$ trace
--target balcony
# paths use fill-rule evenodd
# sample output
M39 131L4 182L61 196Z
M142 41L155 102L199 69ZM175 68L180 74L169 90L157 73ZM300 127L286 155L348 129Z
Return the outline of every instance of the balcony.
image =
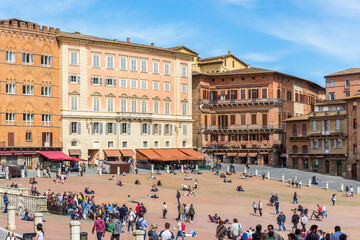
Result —
M266 150L270 151L275 150L279 150L283 148L283 146L278 144L270 145L264 146L266 145L252 144L245 144L231 145L215 143L211 143L204 146L203 147L204 151L208 152L226 150L226 151L237 150Z
M253 132L269 132L269 131L273 132L278 131L280 132L284 130L284 125L278 124L256 125L258 124L249 124L247 125L230 125L226 126L212 125L201 125L202 131L204 133L226 133Z
M281 106L285 103L283 99L275 98L267 98L265 99L238 99L218 100L205 100L207 99L200 100L200 104L201 103L203 108L206 108L216 106L252 106L259 105L264 106L268 105L273 106Z

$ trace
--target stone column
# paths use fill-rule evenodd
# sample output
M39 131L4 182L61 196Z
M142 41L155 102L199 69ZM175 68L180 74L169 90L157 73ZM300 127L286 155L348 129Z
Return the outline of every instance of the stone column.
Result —
M255 176L258 176L258 170L256 168L255 172Z
M9 180L9 171L5 171L5 179L8 180Z
M80 240L80 222L78 221L71 221L70 223L69 221L70 229L70 240Z
M199 170L198 166L199 168L199 166L200 165L196 164L195 168L197 172Z
M16 213L15 214L16 208L15 206L8 206L7 211L8 211L7 216L7 229L11 231L15 231L16 229L15 217Z
M144 239L145 231L141 230L136 230L132 232L133 236L133 238L131 239L136 240L142 240Z
M227 172L231 171L230 170L230 166L228 164L227 166Z
M184 172L184 167L185 166L181 165L181 172Z
M81 176L81 173L82 169L80 165L79 164L78 171L78 176Z
M21 169L21 178L25 178L25 169Z
M329 187L328 186L328 182L326 182L325 187L326 191Z
M40 171L40 167L38 167L37 170L37 177L41 177Z
M59 167L58 170L58 174L61 174L61 167Z
M43 219L43 213L35 213L34 216L34 232L37 232L37 227L36 229L37 224L41 223L42 225Z
M247 168L245 166L244 168L244 172L246 175L247 171Z
M101 175L102 175L102 169L103 168L99 167L98 174Z
M166 172L169 173L170 173L169 165L166 165Z
M357 194L360 194L360 186L357 186Z
M343 192L344 190L344 185L342 183L341 186L340 191Z
M270 173L271 172L267 171L267 179L270 179Z
M281 180L283 182L285 182L285 178L283 173L282 175Z
M311 187L311 179L309 179L308 182L308 186Z
M120 166L118 166L117 169L117 175L118 175L122 174L120 172Z
M154 174L154 164L151 164L151 173Z

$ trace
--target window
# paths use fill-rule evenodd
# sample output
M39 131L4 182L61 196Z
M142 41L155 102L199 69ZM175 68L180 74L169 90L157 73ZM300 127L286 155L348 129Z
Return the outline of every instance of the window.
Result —
M172 135L172 131L173 127L171 124L165 124L164 130L164 134L167 135Z
M114 112L114 98L107 98L107 111L110 112Z
M106 58L106 68L110 69L114 69L114 56L112 55L107 55Z
M345 91L344 93L345 97L349 97L350 95L350 91Z
M128 143L125 141L123 141L122 144L122 148L127 148L128 147Z
M30 124L34 122L34 114L32 113L23 113L23 123L24 121L26 125L32 125Z
M44 96L51 96L51 87L48 85L43 85L41 88L41 95Z
M182 65L181 68L181 77L187 77L187 67L184 65Z
M164 91L170 91L170 83L164 83Z
M158 74L159 72L159 62L155 61L153 63L153 73Z
M350 87L350 79L345 79L345 89L349 89Z
M310 141L311 149L318 149L318 140L311 139L313 140Z
M249 97L248 95L249 99L257 99L258 97L258 89L249 89Z
M69 83L80 83L80 76L74 75L69 75Z
M6 86L6 94L15 94L15 84L13 83L7 83Z
M14 125L15 121L15 113L11 112L7 112L6 115L6 123L9 125Z
M127 100L125 99L121 99L120 102L120 111L123 112L127 112Z
M165 115L169 115L170 113L170 101L169 103L168 101L164 103L164 109L165 107L164 112Z
M120 133L123 134L130 134L131 129L129 128L131 128L131 124L129 123L121 123Z
M245 89L241 89L240 92L240 99L246 99L246 90Z
M183 141L182 143L182 147L186 147L186 141Z
M357 127L357 120L355 117L353 120L353 129L356 129Z
M114 147L114 142L112 141L108 141L108 148L110 148L110 149Z
M127 57L123 56L121 57L120 58L120 69L122 70L126 70L127 68Z
M154 141L154 146L155 148L159 147L159 142L158 141Z
M268 89L264 88L262 90L262 98L265 99L267 98L267 90Z
M183 84L182 83L181 88L182 93L186 93L187 91L187 85Z
M251 124L256 125L257 123L257 115L255 114L251 114Z
M355 143L353 146L353 153L356 154L357 152L357 145Z
M337 119L335 123L336 127L336 130L340 130L341 128L341 120L339 119Z
M146 80L141 80L141 89L147 89L148 87L148 81Z
M334 92L330 92L328 95L328 100L335 100L336 98L336 96Z
M106 134L116 134L117 129L116 131L117 126L116 128L116 123L107 123L106 126Z
M143 141L143 148L147 148L148 146L148 141Z
M317 121L313 121L312 124L312 129L313 131L317 131Z
M329 87L335 87L335 80L334 79L330 79L329 82Z
M148 112L147 108L148 110L148 101L146 100L141 100L141 112L143 113L147 113Z
M147 72L147 60L145 59L141 59L141 63L140 61L141 65L141 72Z
M23 64L31 65L34 64L34 54L27 53L23 53L22 56L22 60Z
M6 51L6 62L9 63L15 63L16 59L15 58L15 52L11 51Z
M41 65L47 67L51 67L51 56L41 55Z
M81 132L81 123L79 122L70 122L70 134L80 134Z
M137 80L132 80L134 79L130 80L130 87L136 89L137 87Z
M183 135L187 135L187 125L182 125L183 133Z
M130 70L133 71L137 71L137 59L133 58L131 58L130 62L131 66L130 64Z
M100 67L100 55L98 54L93 54L92 57L92 67Z
M159 114L159 101L153 101L153 113L155 114Z
M43 125L50 126L51 120L51 115L49 114L42 114L42 119Z
M71 141L71 145L72 147L76 147L78 145L77 142L78 141Z
M187 103L182 103L182 115L185 116L187 115Z
M141 134L150 134L150 124L146 123L142 123L141 126Z
M159 82L155 81L153 83L153 90L159 90Z
M26 95L34 95L34 86L32 84L28 83L27 83L23 85L23 94Z
M120 79L120 87L125 88L127 88L127 79Z
M334 148L337 149L342 149L342 139L334 139Z
M161 134L161 125L159 124L153 124L153 132L154 136L156 134Z
M102 85L103 83L102 78L100 77L91 77L91 84L94 85Z
M70 109L73 110L78 110L78 98L80 97L76 96L71 96L70 99Z
M114 78L105 78L105 85L108 86L116 86L116 79Z
M170 75L170 63L164 63L164 74L166 75Z
M166 141L165 143L165 147L170 147L170 141Z
M103 123L95 122L93 123L92 124L92 134L102 134L103 132Z
M32 132L26 132L26 137L25 135L26 142L31 142L32 140Z
M71 52L70 55L70 64L73 65L78 65L78 53L76 52Z
M240 124L242 125L246 125L246 116L247 115L243 114L242 113L241 117L240 121L241 119Z
M136 113L137 111L137 101L138 100L134 99L132 100L131 101L131 112Z
M101 106L100 102L100 98L98 97L93 97L92 100L92 110L95 111L100 111L100 104Z

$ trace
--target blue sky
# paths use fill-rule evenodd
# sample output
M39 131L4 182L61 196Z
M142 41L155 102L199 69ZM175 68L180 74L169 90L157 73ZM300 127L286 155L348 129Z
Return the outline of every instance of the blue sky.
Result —
M324 82L324 75L352 67L359 67L360 53L360 0L180 0L98 0L39 0L35 1L25 0L1 0L0 15L2 19L14 17L35 22L44 25L58 27L62 30L71 32L78 31L82 33L113 39L124 40L129 36L132 42L148 44L154 42L156 46L168 47L180 45L184 45L199 53L200 57L205 57L226 54L229 49L236 56L252 66L276 70L311 80L323 86Z

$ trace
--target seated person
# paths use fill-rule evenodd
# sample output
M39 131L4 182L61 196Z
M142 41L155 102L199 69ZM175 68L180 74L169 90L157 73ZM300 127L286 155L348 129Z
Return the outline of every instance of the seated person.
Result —
M192 177L190 176L188 176L188 180L192 180Z
M186 190L186 191L190 190L190 187L186 185L182 184L181 183L182 190Z
M209 215L209 218L210 222L215 223L215 219L214 216Z
M109 180L111 181L112 180L116 180L115 176L113 175Z
M228 182L226 183L232 183L232 180L230 179L226 181Z
M187 174L186 176L185 174L184 180L188 180Z
M135 181L135 185L141 185L140 181L138 179Z
M153 198L159 198L156 193L153 195L147 195L148 197Z
M224 178L223 181L225 184L227 182L226 178Z
M120 179L117 184L119 186L124 186L124 185ZM135 182L135 184L136 184L136 183Z
M158 186L162 186L160 179L157 184Z
M124 176L126 176L126 173L124 172L121 174Z
M34 218L30 213L28 209L25 209L25 212L23 217L22 220L29 221L34 221Z
M157 189L155 184L154 184L151 189L150 191L155 192L159 191L158 190L158 187Z
M86 187L85 190L85 194L94 194L95 192L94 191L90 191L88 187Z
M237 186L236 191L244 191L244 190L241 185L239 186Z
M246 175L243 174L241 177L241 179L246 179Z
M231 173L227 171L226 174L227 175L231 175Z
M156 173L156 174L161 175L161 171L160 173L159 168Z

